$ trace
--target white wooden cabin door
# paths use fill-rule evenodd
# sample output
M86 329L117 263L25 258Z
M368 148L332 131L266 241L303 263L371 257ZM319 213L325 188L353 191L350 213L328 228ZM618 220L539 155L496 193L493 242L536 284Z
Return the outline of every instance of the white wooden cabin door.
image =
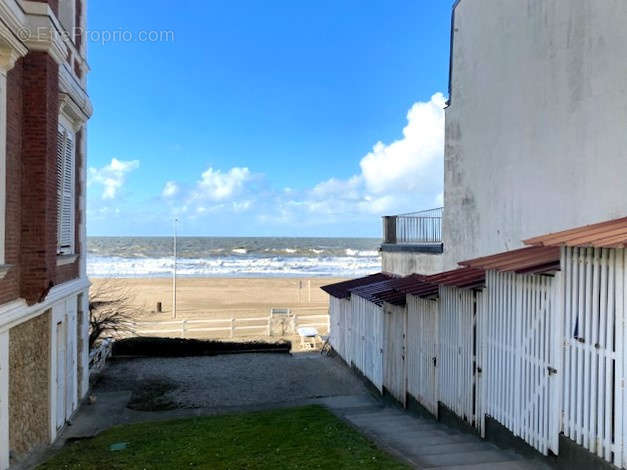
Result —
M561 383L558 373L561 363L561 354L559 346L560 332L555 329L560 310L554 308L555 297L553 278L546 276L487 272L487 282L489 298L487 308L484 368L485 392L485 412L494 418L539 451L546 455L550 449L557 454L560 411L559 394Z
M413 296L407 296L407 303L408 308L407 317L407 357L408 393L414 397L419 403L437 418L438 414L437 379L438 345L438 301L428 300Z
M58 322L56 326L56 426L58 430L63 426L66 420L66 397L65 393L66 387L65 381L66 377L66 347L65 322Z
M467 289L463 290L454 287L440 286L440 302L438 330L439 342L438 373L438 397L441 402L458 416L473 426L475 422L475 406L476 392L474 354L475 300L473 292Z
M617 467L627 468L627 448L626 423L627 395L624 387L625 371L625 339L627 324L625 320L627 283L625 249L612 249L565 247L562 251L562 282L564 310L563 341L564 345L563 402L562 432L568 438Z
M66 346L65 381L65 398L66 402L65 406L66 420L70 419L78 404L77 390L78 386L77 381L77 355L76 351L77 347L76 343L77 337L76 331L77 331L76 321L77 313L77 301L76 297L71 297L66 302L65 341Z
M406 333L407 311L405 308L395 307L385 308L385 317L384 321L385 333L384 376L384 385L388 392L401 403L405 406L406 402L407 381L406 358Z
M0 470L6 470L9 466L9 434L8 430L9 426L9 372L9 333L6 331L0 333Z

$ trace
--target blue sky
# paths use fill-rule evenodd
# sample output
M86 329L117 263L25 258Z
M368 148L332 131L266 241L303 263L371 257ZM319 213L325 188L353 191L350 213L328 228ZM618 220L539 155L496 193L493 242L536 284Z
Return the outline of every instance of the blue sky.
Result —
M179 216L181 232L190 235L289 236L380 236L380 215L436 207L442 200L443 109L448 75L450 2L394 1L224 1L188 0L182 3L161 0L141 1L106 0L89 3L89 92L96 110L89 124L88 235L168 235L173 215ZM163 39L152 42L138 40L142 31L162 33ZM105 40L107 34L118 34L113 40Z

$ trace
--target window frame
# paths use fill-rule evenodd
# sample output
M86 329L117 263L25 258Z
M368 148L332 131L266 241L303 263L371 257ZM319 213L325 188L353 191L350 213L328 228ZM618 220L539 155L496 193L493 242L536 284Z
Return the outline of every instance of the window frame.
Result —
M0 112L0 175L5 175L0 178L0 228L2 228L0 231L0 266L4 265L6 261L6 206L7 200L6 196L7 172L6 158L7 134L7 72L0 68L0 108L2 112Z
M76 17L76 0L60 0L59 5L58 20L61 25L65 31L68 37L74 44L74 31L77 26L75 23Z

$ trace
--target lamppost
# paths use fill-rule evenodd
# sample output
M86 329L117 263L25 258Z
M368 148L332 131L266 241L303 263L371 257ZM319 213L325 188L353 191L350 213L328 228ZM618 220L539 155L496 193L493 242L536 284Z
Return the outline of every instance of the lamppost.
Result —
M173 303L172 316L175 320L177 316L177 294L176 290L177 274L177 227L178 219L174 217L173 226L174 230L173 245L173 272L172 287Z

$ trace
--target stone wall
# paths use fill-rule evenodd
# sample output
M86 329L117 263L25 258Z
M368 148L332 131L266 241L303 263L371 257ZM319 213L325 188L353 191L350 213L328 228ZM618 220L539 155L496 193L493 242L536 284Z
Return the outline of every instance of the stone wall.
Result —
M11 452L18 456L26 453L35 447L48 444L49 440L49 399L50 325L51 311L46 312L10 330L9 337L9 435Z

